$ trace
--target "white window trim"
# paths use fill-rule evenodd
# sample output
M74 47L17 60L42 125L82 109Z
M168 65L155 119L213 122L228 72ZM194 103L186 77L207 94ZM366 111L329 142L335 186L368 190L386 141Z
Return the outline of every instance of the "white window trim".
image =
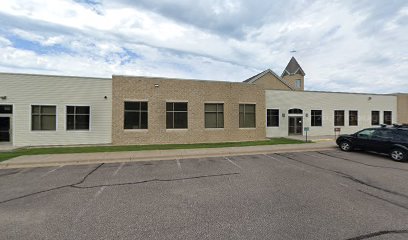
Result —
M266 108L266 115L265 113L266 117L265 115L266 119L265 117L266 128L275 128L273 129L280 128L281 126L281 115L282 113L280 108ZM279 116L278 114L279 120L279 126L268 126L267 123L267 110L278 110L279 112Z
M324 127L324 123L323 119L324 121L323 115L323 111L324 113L323 109L310 109L310 128L320 128ZM312 110L317 110L322 112L321 117L322 118L321 123L322 123L321 126L312 126Z
M76 133L85 132L92 132L92 106L88 104L65 104L64 107L64 130L67 132L72 132ZM67 127L67 106L74 106L85 107L89 107L90 112L89 113L89 129L87 130L68 130Z
M14 130L15 122L14 114L15 110L15 105L14 103L10 103L4 102L6 103L0 103L0 105L11 105L12 107L12 113L10 114L0 114L0 116L10 117L11 119L11 123L12 125L10 127L12 132L10 142L4 144L10 144L14 145L15 129ZM31 118L30 119L31 121Z
M30 128L30 132L33 133L39 133L37 132L46 133L53 133L58 132L59 124L58 125L59 119L59 115L58 113L59 109L57 104L50 104L36 103L34 104L30 104L30 108L28 112L29 114L29 119L30 125L29 123ZM32 130L32 106L55 106L56 108L56 129L54 130Z

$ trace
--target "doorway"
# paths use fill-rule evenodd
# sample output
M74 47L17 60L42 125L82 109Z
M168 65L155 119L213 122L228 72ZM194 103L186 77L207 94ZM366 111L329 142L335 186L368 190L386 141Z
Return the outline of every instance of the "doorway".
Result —
M11 141L11 121L10 117L0 117L0 143L10 143Z
M297 117L289 117L289 135L302 135L303 133L303 117L299 116L295 116Z

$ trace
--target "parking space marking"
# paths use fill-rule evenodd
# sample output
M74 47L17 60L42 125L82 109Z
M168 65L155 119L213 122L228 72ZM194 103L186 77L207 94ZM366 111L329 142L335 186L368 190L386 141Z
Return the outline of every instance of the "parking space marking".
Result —
M40 176L40 178L44 177L53 172L54 172L59 169L65 166L63 165L60 166L47 172Z
M230 159L229 158L224 156L224 158L230 162L230 163L239 168L242 169L242 167L234 162Z
M105 189L107 187L103 186L94 194L93 198L87 203L87 204L78 214L75 221L76 223L83 215L84 217L84 215L88 209L92 204L101 194Z
M112 175L112 176L116 176L119 171L121 170L125 163L123 163L125 162L121 163Z
M179 170L182 170L180 161L178 160L180 159L176 159L177 167L178 165Z

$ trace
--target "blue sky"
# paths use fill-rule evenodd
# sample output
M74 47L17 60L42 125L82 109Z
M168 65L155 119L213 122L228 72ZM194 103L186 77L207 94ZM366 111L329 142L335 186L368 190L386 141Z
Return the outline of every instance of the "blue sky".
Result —
M319 0L311 1L277 0L273 1L259 0L177 0L118 0L114 1L96 0L14 0L3 2L0 11L0 71L105 77L117 74L171 77L233 81L242 81L268 68L280 75L293 54L306 73L305 86L307 90L316 90L385 93L408 92L408 2L404 0L359 0Z

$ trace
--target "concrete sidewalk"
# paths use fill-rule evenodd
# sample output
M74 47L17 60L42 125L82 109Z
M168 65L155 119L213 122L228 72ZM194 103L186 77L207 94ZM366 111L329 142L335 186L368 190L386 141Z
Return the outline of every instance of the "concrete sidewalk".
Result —
M240 155L261 154L281 152L311 151L322 150L335 149L336 146L334 141L321 142L304 144L288 144L274 145L258 146L238 147L216 148L188 149L166 150L134 151L123 152L91 153L57 154L35 155L20 156L6 161L0 162L0 169L11 168L21 168L47 166L74 165L84 164L107 163L160 160L180 159L195 158L233 156Z

